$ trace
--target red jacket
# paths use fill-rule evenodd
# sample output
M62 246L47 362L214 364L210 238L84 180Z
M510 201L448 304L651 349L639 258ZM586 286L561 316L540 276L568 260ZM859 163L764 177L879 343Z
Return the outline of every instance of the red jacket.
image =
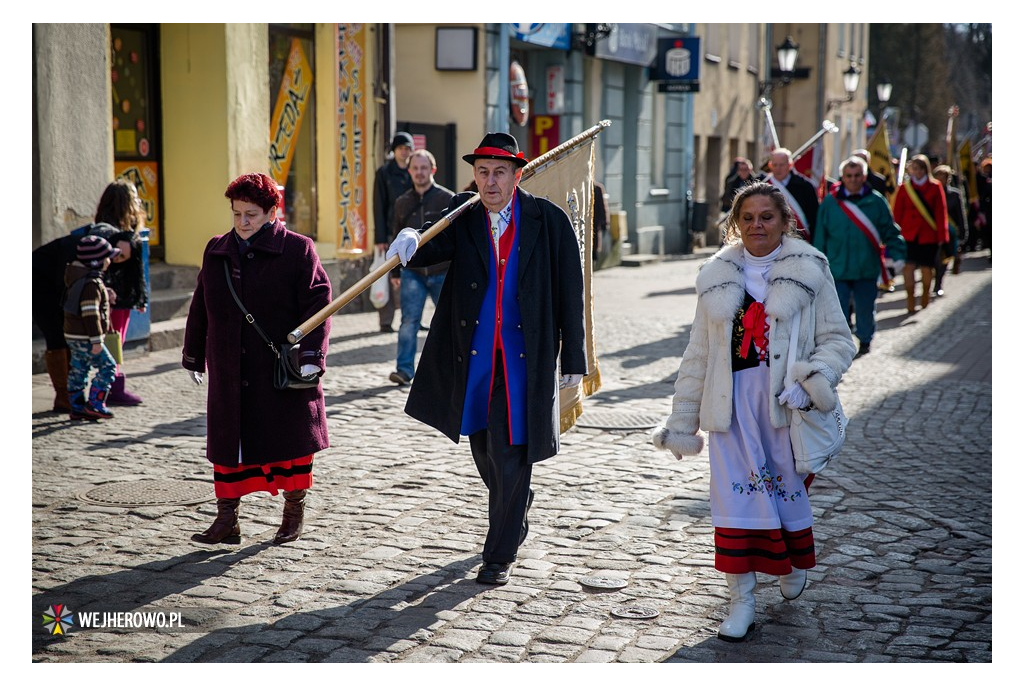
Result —
M935 230L930 226L908 194L905 185L901 185L897 191L893 213L895 222L899 225L903 236L907 243L932 244L948 242L948 224L945 194L940 183L934 179L930 179L921 186L913 185L914 189L934 220Z

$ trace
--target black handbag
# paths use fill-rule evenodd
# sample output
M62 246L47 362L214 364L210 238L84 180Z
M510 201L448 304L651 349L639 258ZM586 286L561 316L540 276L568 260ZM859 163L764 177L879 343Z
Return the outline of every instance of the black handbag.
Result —
M300 371L301 366L298 360L299 350L299 345L289 343L275 344L256 323L254 318L246 309L237 295L232 283L228 264L225 260L224 268L229 291L243 314L246 321L251 324L273 352L277 360L273 370L273 387L279 390L292 389L301 390L317 387L319 383L319 373L306 376L302 375Z

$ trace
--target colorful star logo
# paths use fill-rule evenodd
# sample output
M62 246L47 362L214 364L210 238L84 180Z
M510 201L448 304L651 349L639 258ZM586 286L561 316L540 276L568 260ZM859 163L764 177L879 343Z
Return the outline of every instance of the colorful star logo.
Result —
M57 605L51 605L47 610L43 612L43 624L49 631L51 635L65 635L67 631L74 626L74 617L72 611L65 605L59 604Z

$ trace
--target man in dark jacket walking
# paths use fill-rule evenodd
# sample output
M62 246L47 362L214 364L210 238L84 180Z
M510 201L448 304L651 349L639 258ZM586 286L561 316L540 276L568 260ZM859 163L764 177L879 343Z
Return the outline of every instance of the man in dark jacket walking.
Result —
M400 303L402 315L398 338L396 368L390 375L390 380L400 386L409 385L415 373L414 362L423 310L428 294L436 306L448 267L447 261L426 267L397 267L392 271L391 278L400 280ZM432 153L425 149L413 151L409 164L409 170L413 180L413 188L400 196L396 202L392 239L404 226L421 226L428 221L433 222L443 216L454 193L449 189L435 183L436 162Z
M391 157L377 169L374 181L373 197L375 247L384 251L390 243L395 203L400 196L412 187L412 179L408 170L409 161L413 150L414 141L411 134L399 131L394 136L390 147ZM393 321L400 294L397 284L391 284L388 300L378 311L381 332L393 332Z
M527 513L534 493L530 488L532 465L559 452L559 388L578 385L586 372L583 276L579 244L567 215L560 207L517 187L526 161L515 138L505 133L488 133L474 152L463 157L473 168L481 202L460 214L443 232L420 246L420 231L410 227L403 229L387 253L414 267L451 261L406 407L406 413L438 430L455 442L467 435L477 469L489 491L488 530L476 582L499 585L507 583L519 547L528 533ZM472 197L465 192L452 199L449 212Z

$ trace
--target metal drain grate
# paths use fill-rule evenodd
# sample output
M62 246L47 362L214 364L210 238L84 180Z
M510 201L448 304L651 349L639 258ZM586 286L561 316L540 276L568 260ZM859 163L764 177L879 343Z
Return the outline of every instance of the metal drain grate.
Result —
M87 503L110 506L146 506L198 504L215 498L211 483L167 480L142 480L122 482L108 483L78 494L76 498Z
M592 428L607 430L634 430L654 428L660 421L661 417L655 417L649 414L637 412L625 412L612 409L603 409L599 408L593 409L585 407L583 413L576 422L579 427Z

